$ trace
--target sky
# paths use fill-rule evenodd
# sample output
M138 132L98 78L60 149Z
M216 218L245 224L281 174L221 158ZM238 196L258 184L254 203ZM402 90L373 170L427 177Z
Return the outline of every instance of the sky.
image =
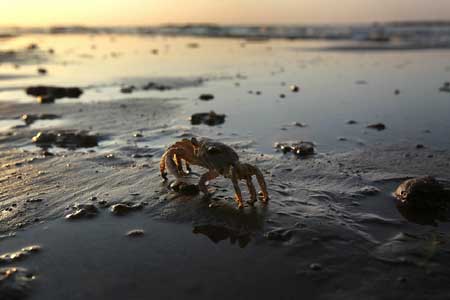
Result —
M418 20L450 20L450 0L75 0L71 1L57 0L0 0L0 26L96 25L152 25L170 23L207 23L230 24L294 24L317 23L364 23L389 21Z

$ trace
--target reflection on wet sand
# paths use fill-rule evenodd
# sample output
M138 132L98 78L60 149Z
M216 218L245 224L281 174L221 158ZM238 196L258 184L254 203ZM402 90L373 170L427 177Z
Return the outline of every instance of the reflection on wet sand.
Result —
M230 244L234 245L237 241L240 248L244 248L248 245L251 240L250 233L241 232L237 231L224 227L220 226L208 225L197 225L199 226L194 226L193 231L194 234L202 234L208 237L212 242L217 243L221 241L229 239L230 240Z

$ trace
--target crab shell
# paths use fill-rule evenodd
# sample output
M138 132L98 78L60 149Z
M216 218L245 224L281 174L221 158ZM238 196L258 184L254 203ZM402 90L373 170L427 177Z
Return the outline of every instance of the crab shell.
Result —
M231 178L231 172L230 168L235 166L239 164L239 157L237 153L230 147L222 143L213 141L209 139L200 139L198 142L196 139L192 139L192 143L196 148L194 154L199 163L199 165L208 169L216 171L221 175L227 178Z

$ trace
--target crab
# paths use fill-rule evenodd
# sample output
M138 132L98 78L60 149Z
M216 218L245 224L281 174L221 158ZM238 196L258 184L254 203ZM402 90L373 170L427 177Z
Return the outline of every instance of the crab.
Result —
M266 204L269 199L266 184L262 173L256 166L246 163L241 163L237 154L231 147L219 142L204 138L200 139L192 138L179 141L170 146L162 156L160 162L160 172L163 179L167 181L166 167L170 174L176 177L176 181L181 181L182 177L189 173L183 171L182 163L184 160L187 172L191 172L190 165L196 165L208 169L208 172L201 175L198 184L199 190L207 197L209 197L209 193L205 183L221 175L227 178L231 179L235 192L235 199L240 209L244 207L241 191L239 185L239 180L245 180L250 194L250 201L247 202L252 206L258 199L256 191L252 181L252 176L255 176L261 189L262 197L261 201Z

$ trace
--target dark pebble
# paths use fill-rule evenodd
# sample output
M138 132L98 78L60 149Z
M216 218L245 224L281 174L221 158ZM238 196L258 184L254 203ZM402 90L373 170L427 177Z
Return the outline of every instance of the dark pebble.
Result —
M205 101L209 101L213 99L214 99L214 95L210 94L202 94L199 96L199 100Z

